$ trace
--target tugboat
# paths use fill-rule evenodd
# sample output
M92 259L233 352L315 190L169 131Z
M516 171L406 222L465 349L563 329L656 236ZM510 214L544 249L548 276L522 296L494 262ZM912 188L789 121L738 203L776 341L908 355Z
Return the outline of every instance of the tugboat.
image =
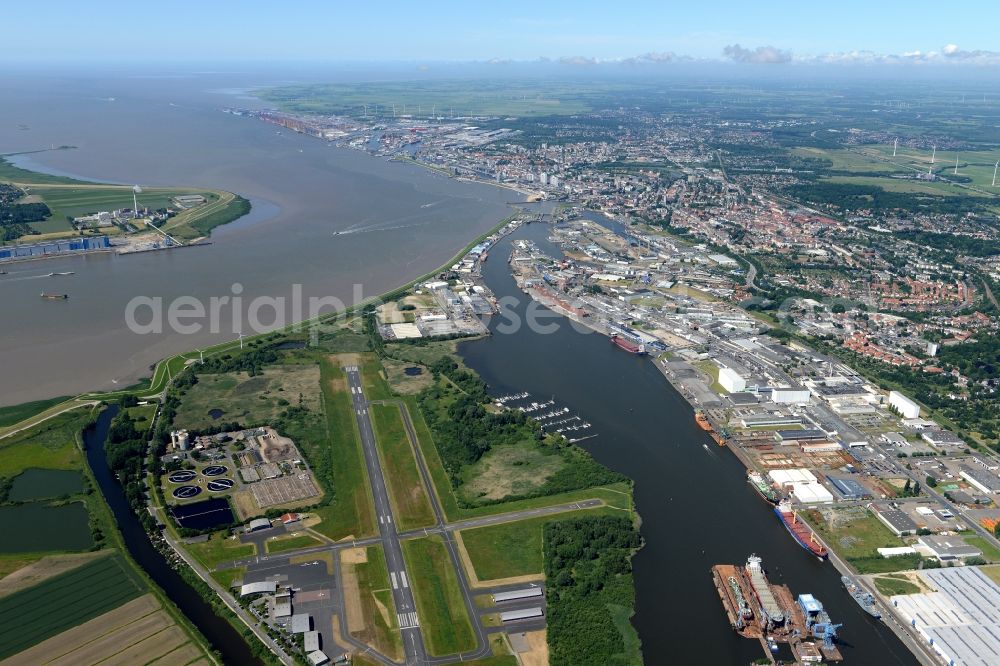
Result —
M875 597L855 583L852 579L847 576L842 576L841 580L844 586L854 599L868 614L877 619L881 619L881 614L877 607Z

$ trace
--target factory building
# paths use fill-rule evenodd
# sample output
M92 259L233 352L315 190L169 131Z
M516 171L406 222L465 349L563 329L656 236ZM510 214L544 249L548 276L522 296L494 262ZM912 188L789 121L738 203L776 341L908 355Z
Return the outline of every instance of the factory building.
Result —
M771 392L771 400L776 403L781 404L803 404L809 402L810 394L809 390L803 387L784 387L782 388L774 388Z
M916 533L918 527L914 521L904 512L895 506L889 503L874 503L869 505L869 510L887 527L898 537Z
M38 243L0 247L0 262L19 259L29 259L76 252L106 250L110 248L110 242L107 236L76 238Z
M889 396L889 405L897 410L903 418L911 419L912 418L918 418L920 413L920 408L918 404L897 391L890 391Z
M745 391L746 387L746 380L738 373L730 368L720 367L718 375L718 384L729 393Z

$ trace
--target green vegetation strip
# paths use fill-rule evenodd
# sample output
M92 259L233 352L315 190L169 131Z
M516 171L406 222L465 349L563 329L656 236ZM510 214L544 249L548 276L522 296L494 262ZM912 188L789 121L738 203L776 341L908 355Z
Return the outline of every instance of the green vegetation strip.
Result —
M376 530L374 507L364 463L363 453L343 370L324 358L321 362L321 382L326 423L326 441L319 445L312 443L307 444L307 454L311 465L328 483L327 492L333 494L330 502L314 511L323 521L314 529L332 539L340 539L350 536L359 537L373 535Z
M366 562L352 564L356 575L365 626L364 632L355 636L391 658L401 660L403 656L402 638L396 620L396 612L391 590L388 570L382 546L371 546L366 549Z
M37 415L49 408L70 399L64 396L45 400L34 401L6 407L0 407L0 428L10 426Z
M219 564L253 556L255 552L253 544L242 544L237 540L227 538L227 532L223 531L211 534L209 540L199 543L191 543L185 544L185 548L205 567L210 570Z
M442 656L464 652L476 648L476 640L464 602L457 575L442 539L436 535L403 542L403 549L415 598L421 625L428 652L433 656Z
M44 640L120 606L148 590L119 554L108 557L103 557L69 572L49 579L39 584L0 599L0 659L16 654Z
M883 577L878 577L873 581L878 591L883 595L888 596L912 594L920 592L920 588L910 581L893 578Z
M370 410L384 469L398 524L403 531L434 525L435 518L420 476L398 407L394 403L385 405L372 405Z

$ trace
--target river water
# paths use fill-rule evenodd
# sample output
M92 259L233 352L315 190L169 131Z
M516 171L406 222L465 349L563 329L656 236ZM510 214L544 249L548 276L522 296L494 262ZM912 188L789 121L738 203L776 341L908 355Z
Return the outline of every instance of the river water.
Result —
M460 351L467 364L481 374L495 394L527 391L536 396L553 396L590 422L598 436L582 443L600 462L632 478L645 546L633 559L637 601L635 621L647 664L681 664L742 665L762 656L759 643L740 638L731 629L711 579L710 568L715 563L743 564L752 552L761 556L773 582L788 584L794 594L813 593L825 606L834 621L843 623L841 648L847 664L908 665L918 663L890 630L864 613L843 588L836 568L806 553L790 537L766 503L748 486L742 464L727 449L718 447L694 422L692 409L649 360L622 352L603 335L581 332L559 317L545 319L545 326L557 325L557 331L545 335L522 325L513 333L499 333L505 316L491 322L492 337L463 344ZM493 249L483 271L485 280L498 298L513 297L521 302L511 311L523 321L530 302L515 285L506 262L512 239L529 238L552 256L560 256L558 248L547 242L549 227L538 224L524 226Z
M40 152L9 158L19 166L98 181L151 186L184 186L228 189L249 198L255 206L250 216L215 230L210 246L125 256L95 255L4 265L9 274L0 276L0 369L0 405L84 391L122 387L148 373L151 363L173 354L236 338L239 331L251 332L249 321L233 324L231 307L223 306L217 334L206 325L197 333L135 334L125 324L126 305L135 297L163 298L161 312L177 297L192 296L208 307L210 298L241 294L244 312L256 296L284 297L284 324L298 318L291 302L301 284L301 315L309 315L309 297L336 297L346 304L390 290L439 266L471 240L510 213L507 202L520 198L507 189L455 181L431 171L344 149L251 119L220 112L221 107L258 105L240 92L246 86L274 84L281 79L235 74L168 77L117 76L64 78L0 74L0 153L41 150L60 145L77 146L75 150ZM53 290L70 295L67 301L45 301L38 294ZM262 308L260 319L265 328L276 322L270 307ZM49 272L74 271L73 276L47 277ZM147 323L151 312L142 308L137 319Z

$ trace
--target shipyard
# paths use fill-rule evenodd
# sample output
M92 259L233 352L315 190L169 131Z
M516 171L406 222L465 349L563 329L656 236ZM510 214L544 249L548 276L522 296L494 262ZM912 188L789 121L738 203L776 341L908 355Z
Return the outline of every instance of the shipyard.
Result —
M761 557L751 555L744 566L721 564L712 567L713 580L732 627L742 637L759 640L769 663L782 663L787 657L780 654L782 645L786 645L796 663L840 662L843 658L836 646L837 632L841 625L832 622L820 602L809 593L794 597L788 586L774 584L768 581Z

